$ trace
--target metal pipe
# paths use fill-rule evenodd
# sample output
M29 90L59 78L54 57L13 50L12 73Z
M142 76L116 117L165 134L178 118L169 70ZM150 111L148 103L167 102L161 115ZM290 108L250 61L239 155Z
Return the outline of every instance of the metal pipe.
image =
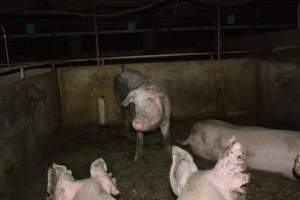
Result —
M95 40L96 46L95 44L96 48L95 46L96 49L97 63L98 67L100 64L100 58L99 47L98 32L97 21L97 17L95 14L94 19L95 35Z
M86 31L84 32L73 32L53 33L49 33L29 34L21 34L7 35L7 38L26 38L43 37L47 37L58 36L56 37L63 36L69 36L94 35L96 31ZM228 25L224 26L221 26L222 29L249 29L258 28L256 29L265 28L294 28L296 24L292 24L284 25L280 24L278 25L238 25L232 26ZM173 28L169 29L165 28L155 29L158 31L163 31L161 32L170 31L189 31L210 30L215 30L217 26L204 26L200 27L191 27ZM98 34L115 34L122 33L124 34L129 33L127 29L125 30L110 30L98 31ZM136 32L153 32L153 29L137 29Z
M140 59L155 58L159 58L176 57L193 56L207 55L211 55L213 53L209 52L201 52L199 53L183 53L165 54L161 54L143 55L128 56L124 56L106 57L102 57L103 60L115 60L132 59Z
M62 64L66 65L66 64L74 62L82 62L93 61L97 61L97 58L88 58L84 59L80 59L60 60L55 60L44 62L19 63L15 65L19 65L20 66L11 67L7 69L3 67L1 69L1 64L0 67L0 75L5 74L11 72L15 72L16 70L20 70L20 68L27 69L29 69L43 67L47 66L52 67L52 64L55 63L56 67L60 67L56 65ZM147 55L127 56L106 57L101 57L101 60L103 63L107 60L117 60L130 59L161 58L175 57L194 56L208 56L210 57L218 53L216 52L198 52L196 53L187 53L167 54L157 54ZM233 55L236 54L246 54L253 53L251 54L261 53L261 51L229 51L225 52L221 52L221 54Z
M9 54L8 53L7 40L5 28L2 26L0 26L3 33L4 40L5 46L6 58L7 62L7 66L10 67Z
M128 59L143 58L155 58L174 57L191 56L212 55L216 54L216 52L195 52L197 53L191 52L193 53L180 53L160 54L141 55L129 56L121 56L105 57L101 57L101 61L110 60ZM98 60L95 58L86 58L82 59L78 59L60 60L50 60L42 62L38 62L18 63L14 63L14 65L23 65L23 68L32 68L40 66L52 65L52 63L55 63L56 65L61 64L67 64L71 62L79 62L94 61ZM249 51L246 50L242 51L229 51L221 52L221 54L238 54L257 53L261 53L261 51L247 50ZM5 68L1 68L1 64L0 66L0 70ZM15 67L10 67L13 68L17 68L17 66Z
M217 0L217 60L220 60L221 58L220 51L221 53L221 27L220 22L221 24L220 19L220 0Z

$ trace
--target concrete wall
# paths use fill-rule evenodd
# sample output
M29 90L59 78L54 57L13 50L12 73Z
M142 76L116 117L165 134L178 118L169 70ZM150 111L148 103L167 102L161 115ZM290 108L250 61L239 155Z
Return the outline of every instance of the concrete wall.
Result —
M300 129L300 68L299 64L286 63L282 62L273 62L261 61L263 62L258 62L260 70L260 78L259 78L261 87L260 96L260 102L261 118L265 121L277 126L280 128L296 129Z
M2 189L3 184L12 171L17 169L22 160L33 155L46 143L49 136L55 129L61 126L59 94L57 82L56 73L52 72L41 74L41 71L35 73L31 72L27 74L27 77L21 81L18 74L9 75L1 77L0 88L0 192ZM35 74L35 76L31 76L28 74Z
M63 125L67 127L79 126L98 122L98 109L97 98L104 97L106 108L105 112L107 124L112 124L120 122L120 114L117 107L113 93L113 78L124 68L136 69L151 78L159 81L168 89L172 105L172 114L175 119L195 119L222 116L231 115L252 115L256 113L257 109L257 65L255 61L251 60L242 59L240 60L204 61L165 62L157 63L152 63L113 65L95 67L67 68L59 69L58 74L61 98Z

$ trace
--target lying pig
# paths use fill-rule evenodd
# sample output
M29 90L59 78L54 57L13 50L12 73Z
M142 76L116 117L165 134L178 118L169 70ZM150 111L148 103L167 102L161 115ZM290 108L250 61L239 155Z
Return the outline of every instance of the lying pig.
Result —
M114 82L114 87L116 99L123 117L124 124L128 129L131 122L133 128L137 132L136 145L136 150L134 159L135 161L141 157L143 153L143 136L144 132L148 131L152 131L158 128L160 128L164 141L167 150L170 150L170 130L169 132L170 124L170 116L171 108L169 99L166 91L160 86L138 72L133 70L125 70L115 77Z
M184 150L176 146L173 146L172 151L172 163L170 173L170 182L174 194L178 196L178 200L236 200L241 197L240 193L245 196L245 191L242 186L248 183L250 179L250 176L244 172L246 168L245 161L245 154L243 153L241 145L236 140L233 136L228 142L226 147L214 168L212 169L202 171L198 171L197 167L194 162L192 156Z
M107 167L105 162L101 157L92 163L90 167L90 173L91 177L89 178L75 181L72 176L72 172L65 167L61 165L53 164L53 168L48 170L48 184L47 191L49 194L48 200L112 200L116 199L111 196L120 194L117 188L115 179L110 176L112 175L107 173Z
M237 126L217 120L205 120L197 123L193 126L190 137L182 144L189 144L194 154L209 159L216 160L225 143L231 136L235 136L239 142L243 145L247 152L247 164L250 168L271 172L280 173L289 178L294 179L293 170L294 161L299 151L300 153L300 132L294 131L269 129L260 127L247 127Z

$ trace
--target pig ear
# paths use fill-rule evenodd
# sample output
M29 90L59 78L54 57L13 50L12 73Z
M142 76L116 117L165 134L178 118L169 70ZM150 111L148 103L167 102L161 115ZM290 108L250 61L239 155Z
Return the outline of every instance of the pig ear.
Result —
M104 190L108 193L113 195L117 195L120 193L116 185L116 180L110 176L112 176L112 174L110 172L108 175L107 170L107 166L105 162L102 158L100 158L91 163L90 172L92 178L96 178L96 179L100 184Z
M99 175L102 175L104 171L105 173L107 170L107 166L105 162L102 158L100 158L96 160L91 163L90 168L90 173L91 177L95 177Z
M213 170L217 176L217 177L221 177L223 183L230 191L244 193L244 189L242 186L248 183L250 179L250 178L249 174L245 173L246 167L246 159L245 152L242 148L241 144L237 142L236 137L232 136L227 143L227 144L218 161Z
M131 103L132 103L137 96L137 94L136 90L133 90L130 92L129 93L125 99L122 103L122 106L126 107Z
M51 187L49 188L54 194L49 196L54 196L54 200L64 200L73 199L73 198L76 193L78 188L73 178L71 170L68 170L65 166L61 165L58 165L54 163L53 165L53 169L49 169L48 174L48 183L51 176L50 181L51 182L56 186L52 185L56 188Z
M170 171L170 181L173 192L178 196L179 195L186 184L187 180L191 175L193 173L198 171L198 169L193 160L192 156L186 151L176 146L172 146L172 163Z
M98 180L103 189L108 193L114 195L118 195L120 193L118 189L117 190L116 181L115 179L110 177L107 175L108 176L104 176L98 177Z
M48 173L48 179L47 192L50 194L49 199L55 196L55 199L58 200L64 199L63 195L67 194L65 193L66 189L69 191L67 188L71 188L71 186L74 180L71 170L69 170L64 166L53 163L53 164L52 168L49 168Z

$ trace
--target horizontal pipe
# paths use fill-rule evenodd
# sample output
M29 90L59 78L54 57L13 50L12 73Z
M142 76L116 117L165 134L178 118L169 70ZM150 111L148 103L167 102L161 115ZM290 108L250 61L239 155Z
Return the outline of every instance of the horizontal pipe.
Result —
M75 36L90 35L94 35L96 31L87 31L83 32L73 32L53 33L48 33L28 34L19 34L7 35L7 38L27 38L44 37L48 37L59 36L57 37L64 36ZM288 25L243 25L221 26L222 29L246 29L255 28L259 29L266 28L293 28L296 26L292 24ZM166 28L156 29L156 31L160 31L164 32L169 31L189 31L210 30L214 30L217 28L214 26L204 26L202 27L186 27L172 28L170 29ZM106 30L98 31L98 34L111 34L124 33L122 34L131 33L127 29L123 29L125 30ZM154 30L152 29L138 29L134 32L138 33L141 32L151 32Z
M10 68L0 66L0 75L2 74L6 74L11 72L15 72L20 70L20 68L27 69L37 68L42 67L48 67L52 68L54 63L55 67L59 67L59 65L66 64L74 62L80 62L97 61L97 58L86 58L84 59L79 59L61 60L57 60L41 62L22 63L18 63L12 64L15 66L8 67ZM201 52L197 53L185 53L163 54L157 54L145 55L125 56L103 57L100 58L102 62L110 60L110 61L117 60L124 60L137 59L158 58L166 58L177 57L198 56L206 56L204 55L210 56L215 55L218 53L216 52ZM260 51L229 51L225 52L221 52L221 54L225 55L243 54L247 54L251 53L253 54L260 53ZM7 65L3 65L1 66L5 66Z

